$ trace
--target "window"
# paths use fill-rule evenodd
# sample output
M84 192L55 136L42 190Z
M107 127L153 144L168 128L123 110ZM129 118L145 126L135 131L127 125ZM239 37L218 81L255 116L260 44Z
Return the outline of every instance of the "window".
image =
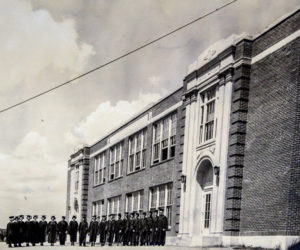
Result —
M109 176L109 180L113 180L122 176L123 174L123 143L120 143L110 148L110 163Z
M100 201L93 202L92 212L92 216L94 215L102 217L101 216L103 215L104 211L104 200L100 200Z
M94 166L94 185L98 185L104 183L105 181L106 172L105 157L105 152L103 152L95 157Z
M167 217L168 218L169 228L171 227L172 204L172 187L173 187L172 183L167 183L169 184L165 184L150 188L149 197L149 209L151 210L155 209L162 208L164 209L164 213Z
M78 191L79 187L79 171L76 171L75 174L75 191Z
M211 202L211 194L206 194L205 197L205 213L204 224L204 228L209 228L210 226L210 218Z
M116 214L120 213L121 201L121 195L119 196L113 197L108 199L108 207L107 212L108 210L108 215L112 213Z
M128 166L128 173L131 173L146 167L146 155L147 135L147 131L148 130L144 129L129 138L129 145Z
M152 158L152 162L153 164L166 160L175 156L176 134L177 118L177 114L173 113L153 125L153 144L152 151L153 149Z
M142 190L138 191L135 192L131 193L130 193L126 195L126 204L125 211L130 213L131 212L139 212L143 210L143 207L144 191Z
M209 140L214 138L215 134L214 132L215 120L215 107L216 87L205 92L200 94L201 99L201 103L200 112L201 112L200 117L200 122L199 139L199 143L203 143Z

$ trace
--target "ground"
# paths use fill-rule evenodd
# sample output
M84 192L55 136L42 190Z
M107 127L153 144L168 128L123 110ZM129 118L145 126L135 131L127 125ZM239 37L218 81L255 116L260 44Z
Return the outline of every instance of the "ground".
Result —
M57 242L54 247L52 247L48 244L47 244L43 246L27 247L28 249L43 250L54 250L69 249L76 250L83 249L77 245L75 247L71 246L68 244L65 246L60 246ZM164 247L156 247L155 248L163 250L191 250L195 249L216 250L225 250L234 249L232 248L213 247L209 248L193 247L180 247L170 246L166 246ZM110 249L123 249L127 250L132 249L145 250L152 249L155 247L148 246L141 246L137 247L125 246L127 247L122 246L118 246L108 247L110 246L101 247L98 245L92 248L99 249L107 250ZM13 249L8 247L5 243L1 242L0 243L0 250L5 249ZM89 248L92 246L88 245L86 246Z

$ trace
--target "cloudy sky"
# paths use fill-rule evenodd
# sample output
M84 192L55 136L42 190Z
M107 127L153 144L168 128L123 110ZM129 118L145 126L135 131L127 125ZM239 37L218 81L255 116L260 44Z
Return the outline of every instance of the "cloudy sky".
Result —
M128 118L145 106L181 86L188 67L207 46L234 33L238 34L245 32L255 35L281 16L295 9L300 2L295 0L239 0L237 3L141 51L75 82L19 107L0 114L0 227L4 227L9 215L28 214L64 215L65 210L67 160L71 153L85 143L93 143L109 130ZM97 66L210 11L230 1L220 0L156 0L105 0L90 1L86 0L0 0L0 110L58 84L87 70Z

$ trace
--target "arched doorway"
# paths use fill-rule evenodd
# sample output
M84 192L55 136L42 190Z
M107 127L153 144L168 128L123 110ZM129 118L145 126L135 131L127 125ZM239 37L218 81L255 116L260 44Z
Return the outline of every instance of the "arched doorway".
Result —
M209 234L210 232L212 215L213 187L213 167L212 162L208 159L203 159L200 163L196 174L196 178L198 187L198 190L201 191L198 195L200 196L199 198L200 204L198 204L199 208L200 208L199 219L200 225L199 223L199 228L201 232L201 234Z

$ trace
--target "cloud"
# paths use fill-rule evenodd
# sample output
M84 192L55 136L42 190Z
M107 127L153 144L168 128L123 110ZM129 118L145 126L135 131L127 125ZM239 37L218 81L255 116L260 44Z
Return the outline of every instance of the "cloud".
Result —
M56 206L58 200L65 204L66 185L64 184L66 179L66 163L62 164L57 162L49 144L47 139L35 131L31 131L25 135L15 149L11 154L1 154L0 161L1 170L0 181L1 185L0 196L0 224L4 225L7 217L11 214L28 213L34 213L39 214L44 213L48 214L55 213L60 214L64 213L63 206Z
M38 85L49 84L50 80L63 79L66 75L70 76L82 72L86 65L89 59L94 53L92 46L79 40L75 25L75 21L71 18L66 18L59 22L55 21L47 10L33 10L31 5L27 2L22 0L12 0L8 1L0 1L0 47L1 61L0 82L5 82L8 84L2 85L1 91L6 92L17 90L16 86L29 89ZM44 77L48 75L53 77Z
M156 86L158 86L161 82L161 80L162 82L161 77L157 76L152 76L148 78L149 81L151 85Z
M82 121L65 134L65 138L70 144L77 145L84 143L90 144L96 141L107 134L109 131L128 120L131 117L143 109L147 106L161 98L161 95L157 93L150 93L146 94L140 93L137 97L137 99L133 101L120 100L114 105L109 101L104 102L99 105L96 110L91 113Z

